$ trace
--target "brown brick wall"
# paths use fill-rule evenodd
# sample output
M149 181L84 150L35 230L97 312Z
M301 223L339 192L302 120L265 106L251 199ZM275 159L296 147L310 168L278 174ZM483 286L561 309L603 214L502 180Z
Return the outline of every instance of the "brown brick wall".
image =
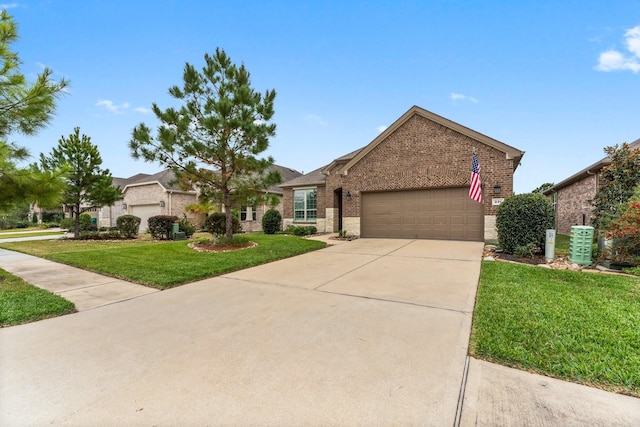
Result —
M591 175L569 186L562 188L557 192L556 207L556 227L558 233L568 235L572 225L583 225L583 215L585 215L585 225L591 225L591 215L592 207L589 201L595 196L597 181L597 175Z
M337 170L332 170L327 179L327 192L331 192L336 188L343 187L343 215L349 217L360 217L360 192L428 188L469 186L469 181L473 147L476 147L481 169L481 179L485 186L483 190L484 215L495 215L497 208L492 206L493 188L496 183L500 183L502 191L499 197L505 197L513 193L513 160L507 160L504 153L420 116L416 115L410 119L351 168L346 176L337 174ZM352 201L345 200L347 192L352 193Z

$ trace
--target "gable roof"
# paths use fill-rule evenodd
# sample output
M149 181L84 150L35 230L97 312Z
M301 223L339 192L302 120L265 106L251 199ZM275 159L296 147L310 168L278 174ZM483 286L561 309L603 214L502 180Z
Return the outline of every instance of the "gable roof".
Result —
M610 156L607 156L602 159L559 182L543 192L544 195L548 195L568 186L589 176L599 173L603 167L609 165L611 162ZM640 138L629 144L630 149L640 149Z
M142 174L134 175L134 177L140 177L134 180L130 180L125 186L123 190L130 187L154 184L160 185L165 191L178 192L195 193L195 190L183 190L178 184L176 176L172 169L167 169L152 175Z
M302 187L312 185L324 185L326 181L326 176L322 171L329 165L327 165L293 179L280 184L280 187L284 188L291 187Z
M302 176L302 173L294 169L289 168L276 164L272 164L267 170L267 172L275 171L279 172L282 178L283 183L294 179L298 177ZM266 191L270 193L281 194L283 193L281 185L271 185Z
M418 115L462 134L505 153L507 159L514 159L514 172L519 164L524 152L450 120L417 106L413 106L390 126L381 133L370 143L366 146L347 154L337 158L330 163L324 166L298 178L283 183L280 187L298 187L308 185L321 185L326 183L326 176L333 167L342 163L343 165L338 173L347 174L349 169L355 165L371 151L391 134L414 116Z
M390 135L414 116L418 115L464 135L505 153L507 159L514 159L514 172L519 164L524 152L473 130L443 117L417 106L413 106L390 126L381 133L370 143L356 154L342 169L339 173L347 174L349 169L356 164Z

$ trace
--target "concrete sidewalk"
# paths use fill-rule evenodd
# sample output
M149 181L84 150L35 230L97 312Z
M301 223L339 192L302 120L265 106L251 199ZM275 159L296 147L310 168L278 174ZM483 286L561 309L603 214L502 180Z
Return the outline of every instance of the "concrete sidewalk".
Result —
M158 290L84 270L25 254L4 249L0 249L0 268L22 278L29 283L57 294L74 303L78 311L83 311L127 300L152 293L158 292Z

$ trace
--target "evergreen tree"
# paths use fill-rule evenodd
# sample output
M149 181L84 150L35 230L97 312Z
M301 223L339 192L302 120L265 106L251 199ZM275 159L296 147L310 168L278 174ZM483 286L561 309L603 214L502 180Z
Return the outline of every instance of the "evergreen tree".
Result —
M608 229L610 223L618 216L620 207L630 200L634 193L636 186L640 185L640 149L631 147L625 142L624 144L606 147L604 151L612 162L603 168L600 173L601 185L592 201L593 209L593 224L595 228L602 230Z
M0 14L0 189L0 209L6 209L15 204L26 201L38 203L41 207L53 207L58 203L63 185L60 170L40 170L34 166L21 168L20 163L28 160L29 154L27 150L7 141L10 135L16 132L32 136L49 122L55 110L57 98L63 93L68 83L64 78L57 83L51 79L52 71L47 68L37 76L35 83L28 83L19 68L21 62L16 52L11 50L11 44L18 39L17 25L4 9Z
M92 144L90 138L84 134L80 135L80 129L76 127L73 133L67 138L63 137L59 140L57 148L53 148L51 155L47 157L42 154L40 160L41 166L46 170L64 168L68 170L66 177L67 185L62 202L70 207L72 216L75 220L74 233L75 238L79 237L80 223L80 214L94 208L111 205L123 197L120 188L113 186L112 177L108 169L101 169L102 159L97 146Z
M169 89L169 94L181 102L181 107L162 110L154 102L152 110L160 122L155 137L145 123L133 128L132 138L129 144L133 157L159 163L173 169L181 184L192 184L198 187L203 199L224 204L226 217L226 237L231 238L233 232L231 214L232 208L248 198L259 199L268 186L282 181L278 172L267 173L267 168L273 164L273 158L257 158L269 145L269 138L275 135L276 125L270 122L274 114L275 90L268 90L262 95L251 87L250 74L243 65L235 66L223 50L217 48L214 56L205 54L205 64L200 72L187 62L183 75L183 87L174 86Z

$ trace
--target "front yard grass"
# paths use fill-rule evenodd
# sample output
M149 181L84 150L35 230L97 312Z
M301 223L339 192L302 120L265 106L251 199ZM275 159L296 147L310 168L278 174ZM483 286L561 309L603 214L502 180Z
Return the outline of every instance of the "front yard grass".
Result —
M640 281L634 278L601 274L546 269L518 264L483 261L469 352L475 357L505 365L616 392L640 397Z
M58 316L70 313L75 312L75 308L74 304L57 295L29 284L20 278L0 269L0 327L16 325Z
M40 236L59 235L64 233L60 231L41 231L43 232L38 232L18 233L20 232L12 233L0 233L0 240L3 239L13 238L32 237Z
M188 241L155 242L147 240L101 242L64 240L48 241L32 241L0 243L0 247L22 252L133 282L161 289L168 288L197 280L215 276L304 253L325 247L325 243L293 236L279 235L249 234L250 240L259 243L257 247L222 253L201 253L187 247Z

